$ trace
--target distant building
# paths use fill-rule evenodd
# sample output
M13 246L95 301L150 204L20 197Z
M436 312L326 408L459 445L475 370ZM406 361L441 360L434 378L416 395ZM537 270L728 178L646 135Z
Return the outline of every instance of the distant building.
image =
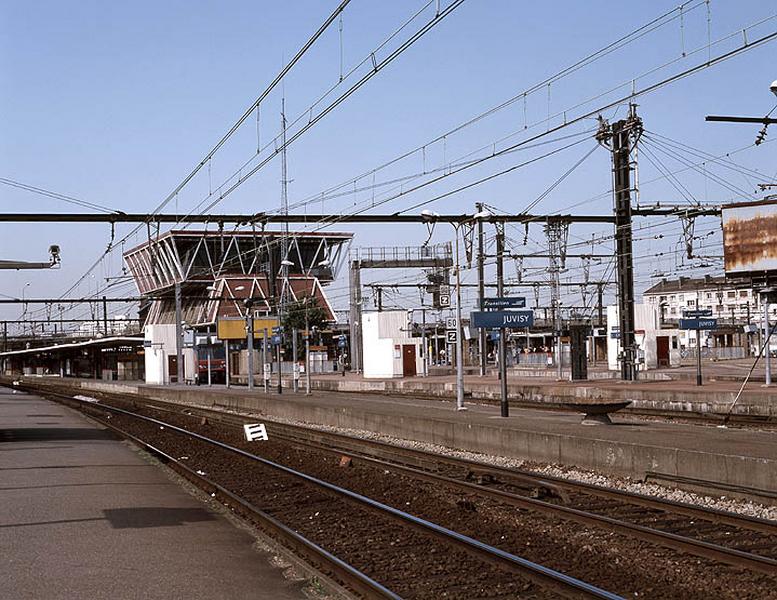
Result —
M712 316L718 319L721 324L747 324L760 321L761 304L758 292L751 287L745 287L731 283L724 277L706 276L702 278L689 278L683 277L673 280L663 279L643 292L643 303L657 307L660 316L666 322L675 322L683 317L683 311L707 309L712 311ZM771 308L771 314L777 316L777 305Z

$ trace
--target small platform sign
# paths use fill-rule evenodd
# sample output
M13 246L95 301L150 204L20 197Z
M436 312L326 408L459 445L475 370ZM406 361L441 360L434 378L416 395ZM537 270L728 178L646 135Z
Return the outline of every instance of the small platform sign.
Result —
M532 310L510 310L506 311L477 311L471 313L471 323L474 327L487 328L523 328L532 326L534 314Z
M439 297L439 306L442 307L450 307L451 303L451 298L449 294L440 294Z
M706 317L712 317L712 309L699 309L695 310L683 310L683 318L688 319L692 319Z
M526 304L526 297L492 297L483 299L483 307L489 309L516 308L525 308Z
M269 380L271 376L271 364L269 363L264 363L263 366L263 372L264 378L265 380Z
M265 425L260 423L260 424L244 424L244 430L247 441L255 441L257 440L268 441L268 436Z
M455 317L447 317L446 320L446 330L456 330L458 329L458 325L457 318Z
M679 319L679 329L688 330L713 330L717 329L717 318L691 318L689 319Z
M456 330L447 330L446 333L446 340L448 344L456 344L458 341L458 331Z
M295 380L299 380L300 378L300 366L296 361L293 365L293 379Z

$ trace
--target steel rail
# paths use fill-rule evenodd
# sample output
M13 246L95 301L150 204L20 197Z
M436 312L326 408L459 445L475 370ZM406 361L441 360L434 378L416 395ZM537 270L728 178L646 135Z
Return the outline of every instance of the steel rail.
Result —
M490 562L519 573L544 587L550 587L571 598L597 598L609 600L623 600L622 597L567 575L482 542L349 490L266 459L230 445L157 419L105 404L82 400L60 392L45 391L41 395L64 398L80 407L111 412L144 421L238 455L354 501L358 504L366 506L420 530L433 534L449 543L453 543Z
M333 574L337 585L342 584L366 598L393 600L402 600L402 598L365 574L285 525L264 511L215 482L185 465L179 460L137 437L101 419L96 419L101 425L110 429L160 459L162 463L171 468L204 491L213 495L245 517L249 518L274 539L320 571L322 567Z
M358 452L341 450L306 440L303 445L338 455L342 455L432 483L441 483L464 492L468 492L519 507L544 513L551 513L581 524L603 527L607 529L702 557L770 574L777 572L777 560L693 538L659 530L625 521L508 492L498 489L490 488L400 464L367 456ZM279 437L291 443L299 443L299 438L275 434L275 438Z

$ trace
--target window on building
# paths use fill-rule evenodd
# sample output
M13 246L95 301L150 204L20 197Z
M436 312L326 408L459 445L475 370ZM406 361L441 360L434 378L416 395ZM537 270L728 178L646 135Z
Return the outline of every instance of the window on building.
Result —
M706 309L711 311L712 310L712 306L710 305L708 305L705 307Z
M670 309L670 313L671 315L675 315L677 314L677 310L676 307L671 307Z
M680 294L679 296L679 300L680 302L684 301L684 294Z
M711 298L712 300L713 294L711 292L706 292L706 299L710 300Z
M722 305L718 305L716 308L716 311L719 313L723 312L723 307Z
M735 298L736 296L736 292L734 291L728 291L727 294L727 298Z
M671 295L669 298L669 300L673 302L676 301L676 297L675 295Z
M745 298L748 297L749 293L748 290L740 290L739 295L741 298Z
M690 337L689 341L689 345L691 346L695 346L696 345L696 341L695 337Z
M660 302L666 302L667 300L667 296L660 296L659 298Z

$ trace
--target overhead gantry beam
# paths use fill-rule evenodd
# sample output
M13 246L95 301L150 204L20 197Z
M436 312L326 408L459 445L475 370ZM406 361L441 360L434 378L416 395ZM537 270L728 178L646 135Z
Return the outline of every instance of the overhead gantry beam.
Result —
M221 214L193 215L124 213L0 213L0 222L33 223L53 222L64 223L137 223L185 224L189 223L212 224L216 223L245 225L256 223L302 223L307 224L364 223L418 223L441 222L457 224L476 221L475 216L468 214L354 214L349 215L323 214ZM606 215L541 215L518 214L514 215L492 215L480 218L485 222L500 223L519 223L555 221L585 223L614 223L614 217Z

